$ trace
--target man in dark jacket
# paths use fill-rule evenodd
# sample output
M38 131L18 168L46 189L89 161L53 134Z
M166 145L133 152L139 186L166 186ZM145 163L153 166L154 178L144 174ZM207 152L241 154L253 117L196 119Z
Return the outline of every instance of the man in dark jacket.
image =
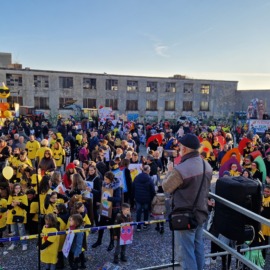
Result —
M185 136L179 139L181 146L180 144L181 163L174 168L170 165L168 168L168 173L162 183L163 188L166 193L172 194L173 200L173 209L177 209L194 211L195 217L198 225L195 229L187 230L175 231L175 235L181 247L183 262L183 270L203 270L204 264L204 252L203 229L203 225L208 216L208 196L211 178L212 178L212 167L205 161L203 161L199 154L200 143L198 137L192 134L186 134ZM198 194L197 202L195 202L197 195Z
M150 176L149 177L150 171L150 166L146 164L143 168L143 172L136 176L133 183L133 195L136 202L136 221L139 222L141 221L142 210L144 213L144 221L148 221L149 217L149 211L150 205L155 195L155 191L154 184ZM148 229L148 225L145 224L143 227L144 231ZM141 231L141 225L137 225L137 231Z

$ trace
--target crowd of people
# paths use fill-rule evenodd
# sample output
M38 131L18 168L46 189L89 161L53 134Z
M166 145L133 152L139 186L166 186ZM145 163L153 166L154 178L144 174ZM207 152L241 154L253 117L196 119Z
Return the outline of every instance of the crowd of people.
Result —
M253 136L244 129L235 129L219 126L196 125L188 123L172 125L168 120L153 124L129 123L106 121L96 126L85 120L83 125L79 125L72 120L59 119L55 129L47 121L31 123L25 118L12 121L6 121L1 129L0 146L0 166L1 172L8 166L13 167L13 176L8 180L3 173L0 174L0 213L0 239L3 235L16 236L24 236L28 234L47 233L72 229L89 228L95 226L104 226L129 222L134 218L137 222L149 220L150 216L154 219L163 219L165 214L165 192L173 193L172 186L166 186L172 172L166 173L171 164L184 164L185 158L181 161L181 150L186 142L183 138L188 134L192 134L200 143L194 147L194 139L187 143L187 149L193 149L200 158L209 161L208 174L212 170L221 170L225 158L231 160L230 167L223 171L222 175L241 176L255 178L266 184L270 181L270 133L266 133L261 139L258 135ZM42 262L46 264L47 269L64 268L64 257L62 251L66 236L55 236L43 237L40 245ZM84 251L90 248L87 243L88 233L76 233L69 254L69 263L72 269L86 268ZM125 244L120 246L121 230L111 230L107 250L111 251L115 248L113 262L127 261ZM260 155L264 157L265 167L267 172L265 180L260 165L254 159L252 153L260 150ZM240 161L237 153L232 151L236 143L234 139L236 132L238 142L244 139L248 140L240 155ZM98 230L96 242L90 247L95 248L102 244L104 230ZM101 208L104 199L111 204L111 214L105 214ZM136 232L149 230L149 224L136 225ZM155 228L160 234L164 234L164 223L157 223ZM142 144L147 148L147 155L140 155L140 148ZM104 188L112 191L110 196L102 197ZM20 241L23 251L27 250L27 240ZM14 250L19 242L12 242L8 250ZM226 157L226 152L230 152L230 156ZM134 164L139 164L134 171ZM206 221L203 214L201 221ZM5 245L0 242L0 248ZM179 187L183 184L180 180Z

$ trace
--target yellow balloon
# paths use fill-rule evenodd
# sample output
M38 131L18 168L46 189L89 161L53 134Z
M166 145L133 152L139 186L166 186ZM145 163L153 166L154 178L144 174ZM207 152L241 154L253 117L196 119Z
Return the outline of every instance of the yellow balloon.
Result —
M8 180L10 180L12 178L14 171L12 167L8 166L7 166L3 169L3 173L2 171L4 177Z
M10 118L12 115L13 114L9 111L5 111L4 114L4 115L6 118Z

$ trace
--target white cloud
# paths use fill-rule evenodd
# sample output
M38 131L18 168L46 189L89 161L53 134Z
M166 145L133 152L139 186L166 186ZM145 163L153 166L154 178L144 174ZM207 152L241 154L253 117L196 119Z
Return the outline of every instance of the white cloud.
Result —
M160 45L155 45L154 50L156 54L162 57L169 57L168 53L167 53L169 48L168 46Z

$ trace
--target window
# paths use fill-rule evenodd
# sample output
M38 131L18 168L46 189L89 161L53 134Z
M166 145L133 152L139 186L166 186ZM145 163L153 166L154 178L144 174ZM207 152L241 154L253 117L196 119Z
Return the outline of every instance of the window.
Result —
M73 98L59 98L59 108L62 108L63 110L64 107L74 103L74 102Z
M34 75L34 87L43 88L49 88L49 78L48 76L38 75Z
M59 77L59 87L62 88L73 88L73 77Z
M137 91L138 89L138 81L134 81L128 80L127 83L127 91Z
M157 101L149 100L147 100L146 103L146 110L151 111L156 111L157 109Z
M183 111L192 111L193 110L192 107L192 101L183 101Z
M35 104L35 108L38 109L49 109L49 98L47 97L35 97L34 100Z
M207 101L201 101L200 106L200 111L209 111L209 102Z
M146 92L157 92L157 82L152 82L148 81L147 83Z
M184 91L183 89L184 94L192 94L193 92L193 84L189 83L185 83L184 86Z
M86 108L96 108L96 99L85 98L84 100L83 98L83 107Z
M138 100L127 100L126 103L126 110L131 111L138 110Z
M106 90L108 90L117 91L118 89L118 80L108 79L106 81Z
M175 101L173 100L171 101L165 101L165 111L174 111L175 109Z
M22 75L20 74L6 74L6 80L7 86L22 86Z
M96 88L96 79L90 78L83 78L83 89L90 89L95 90Z
M202 84L201 87L201 94L205 94L209 95L210 91L210 85L208 84Z
M176 92L176 83L167 82L166 85L166 92L174 92L172 93Z
M118 100L116 99L106 99L105 104L106 107L110 107L114 110L118 110Z
M20 96L9 96L7 99L7 103L9 103L11 111L12 110L14 110L14 103L18 103L19 105L23 106L23 98Z

